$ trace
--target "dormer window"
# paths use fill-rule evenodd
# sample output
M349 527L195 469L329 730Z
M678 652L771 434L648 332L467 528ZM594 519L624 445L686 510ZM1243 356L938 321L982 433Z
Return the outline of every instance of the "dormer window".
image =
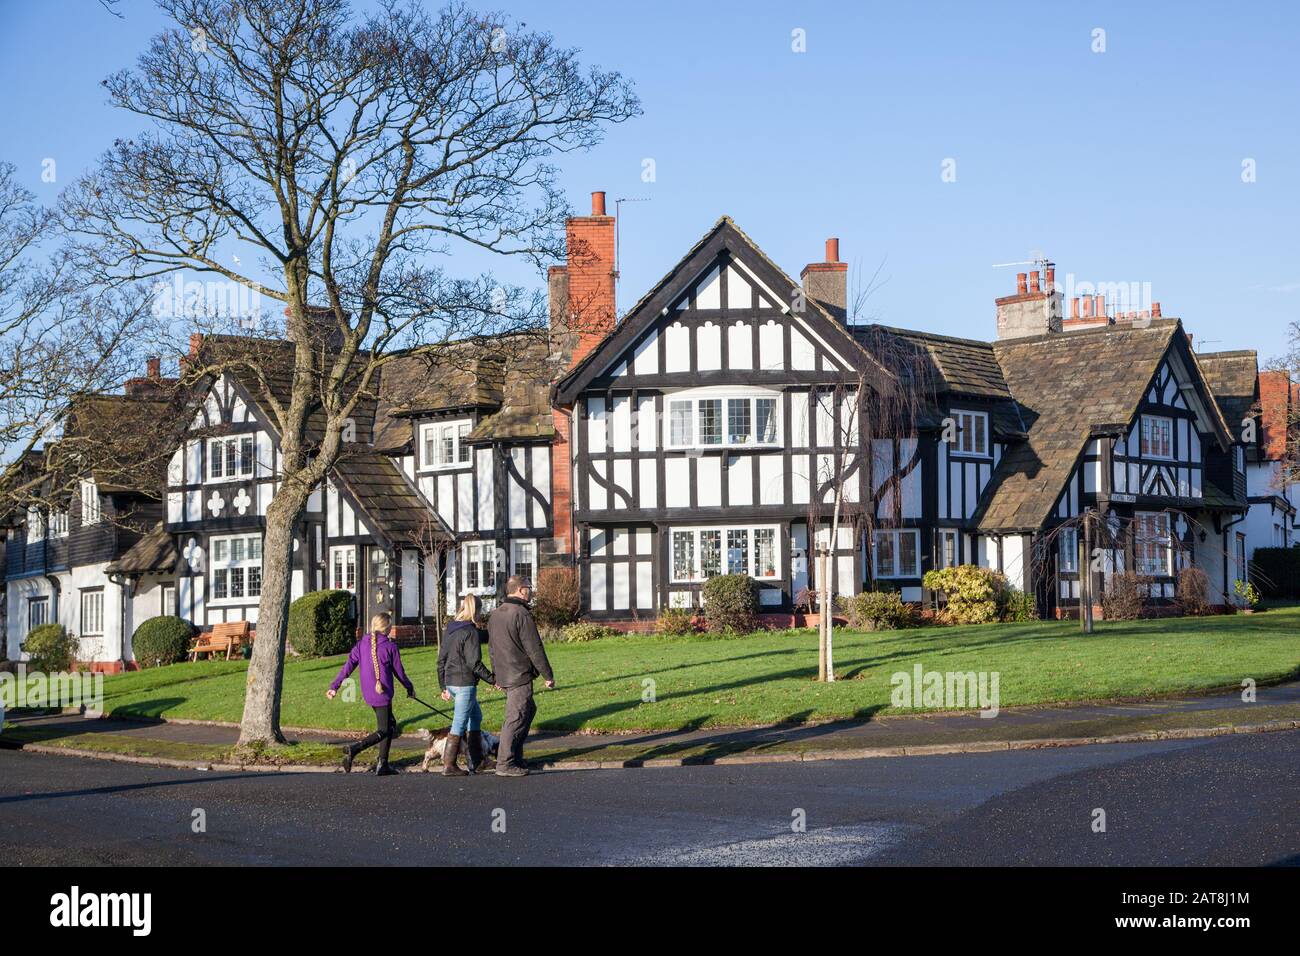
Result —
M1173 459L1172 441L1173 433L1173 421L1169 417L1144 415L1141 419L1140 434L1140 451L1143 458Z
M954 410L952 417L956 430L950 443L953 453L958 454L985 457L989 457L989 415L984 412Z
M471 460L471 446L465 440L472 428L472 423L469 419L456 421L432 423L421 425L421 467L425 469L435 469L455 467L469 464Z

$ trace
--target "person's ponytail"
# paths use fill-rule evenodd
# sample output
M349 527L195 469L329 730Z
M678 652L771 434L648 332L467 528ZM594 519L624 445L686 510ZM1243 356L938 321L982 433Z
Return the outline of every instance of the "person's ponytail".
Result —
M375 680L375 693L381 695L385 692L381 679L378 652L378 637L386 633L391 625L391 616L382 612L373 616L371 623L371 650L372 662Z

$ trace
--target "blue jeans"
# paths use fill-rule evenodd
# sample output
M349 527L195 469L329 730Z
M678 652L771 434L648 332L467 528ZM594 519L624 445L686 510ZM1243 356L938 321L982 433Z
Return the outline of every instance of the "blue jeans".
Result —
M458 687L452 686L446 688L452 696L454 701L454 710L450 733L458 736L467 731L479 731L481 727L482 712L477 697L477 686L466 686Z

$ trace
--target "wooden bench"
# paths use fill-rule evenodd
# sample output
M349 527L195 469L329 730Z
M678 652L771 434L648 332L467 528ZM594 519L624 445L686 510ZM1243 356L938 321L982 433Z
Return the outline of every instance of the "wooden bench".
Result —
M191 661L197 661L199 655L205 653L210 655L219 652L225 652L225 659L229 660L232 654L242 651L243 644L249 640L249 623L244 621L215 624L210 632L199 635L195 643L189 650Z

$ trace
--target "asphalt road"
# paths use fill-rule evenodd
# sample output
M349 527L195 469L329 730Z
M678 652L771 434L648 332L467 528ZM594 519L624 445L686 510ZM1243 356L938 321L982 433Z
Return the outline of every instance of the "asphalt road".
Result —
M522 779L322 774L205 773L0 750L0 856L9 865L186 864L653 864L666 865L1007 864L1158 865L1185 864L1300 864L1300 735L1300 731L1163 742L965 755L763 765L550 772ZM1106 832L1093 832L1097 809L1105 812ZM206 831L193 832L200 816ZM802 817L806 831L791 828Z

